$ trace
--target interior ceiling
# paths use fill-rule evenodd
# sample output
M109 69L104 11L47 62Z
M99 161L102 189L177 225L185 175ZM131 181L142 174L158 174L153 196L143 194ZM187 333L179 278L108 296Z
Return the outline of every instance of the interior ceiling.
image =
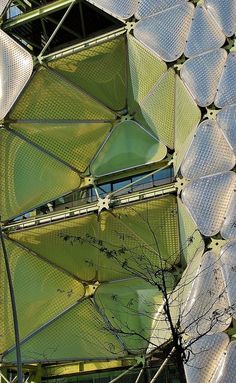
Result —
M229 382L236 369L232 362L235 355L235 342L225 334L235 314L235 277L231 270L236 267L235 182L235 148L236 60L235 49L236 1L205 0L198 3L185 0L123 0L95 0L75 3L67 19L45 51L40 54L52 32L53 18L57 23L67 9L50 14L50 18L29 18L25 22L11 26L6 18L0 31L0 52L2 64L0 68L1 90L0 166L1 180L0 210L4 228L9 220L79 188L84 178L89 176L96 183L102 177L117 175L122 180L129 171L152 165L157 170L163 162L173 160L177 193L109 210L34 228L6 233L5 239L15 292L21 341L23 363L74 360L125 358L129 355L140 355L168 341L171 337L168 325L163 325L162 297L158 288L158 270L164 270L170 299L176 304L176 291L180 289L177 312L172 306L172 315L181 325L188 340L196 337L196 331L207 334L194 344L194 358L185 366L188 382ZM15 345L10 298L3 257L1 257L1 350L3 363L16 363ZM207 327L218 310L225 310L223 323ZM70 45L95 36L96 40L68 51ZM215 351L210 357L200 355L201 346ZM107 38L97 41L105 31L109 31ZM200 320L193 326L191 314ZM62 45L67 50L54 54ZM223 374L215 368L220 362ZM86 24L89 14L94 23ZM81 23L75 23L78 11ZM210 297L203 293L214 290ZM2 1L2 13L7 4Z

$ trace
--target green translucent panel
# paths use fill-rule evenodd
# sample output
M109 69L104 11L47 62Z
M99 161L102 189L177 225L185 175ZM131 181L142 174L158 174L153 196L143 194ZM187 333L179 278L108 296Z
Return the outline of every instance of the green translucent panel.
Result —
M121 222L121 228L115 230L111 228L110 231L117 232L124 238L129 245L129 248L133 249L139 257L131 258L140 270L147 266L151 260L150 270L152 271L161 267L170 268L180 260L177 207L176 198L171 195L146 202L135 204L125 208L119 208L114 212ZM125 247L128 244L124 243Z
M179 261L178 221L175 196L168 196L151 201L120 208L107 212L102 212L98 219L96 215L91 215L51 225L47 225L24 231L12 233L10 237L15 240L71 273L84 280L110 281L128 277L134 274L145 277L151 273L154 279L154 274L161 265L168 269ZM155 230L155 238L152 231Z
M98 99L113 110L120 110L125 108L126 102L126 55L125 36L120 37L115 39L93 47L91 47L80 52L49 62L49 66L53 68L69 79L72 82L78 85L91 95Z
M201 117L201 112L197 105L183 83L180 78L176 76L175 116L175 151L176 155L175 162L175 171L177 172L182 161L189 147L196 129Z
M105 143L98 155L91 164L91 174L96 177L134 167L160 161L166 156L166 147L148 133L137 123L131 120L131 121L122 122L115 127L107 141Z
M184 268L191 260L196 252L204 252L204 242L200 233L197 229L197 227L190 215L181 201L178 197L178 205L179 227L180 232L181 252L182 261Z
M61 159L81 172L84 172L100 146L104 141L112 125L107 123L61 123L57 124L51 123L52 124L30 123L19 123L15 124L12 124L11 127L44 149Z
M80 177L66 166L38 150L33 146L22 140L13 134L1 128L0 133L0 166L1 186L0 203L2 220L15 216L21 213L34 208L34 207L43 203L54 199L61 195L69 192L79 186L80 182Z
M164 75L163 75L159 82L156 83L142 102L140 106L144 118L152 130L161 141L166 144L169 148L173 149L174 145L174 128L175 106L175 80L176 76L174 70L170 70ZM135 117L138 119L138 116Z
M65 80L54 72L49 70L42 66L35 74L17 102L15 106L10 114L10 118L23 120L26 119L52 120L56 119L67 120L107 120L115 118L114 114L108 109L104 107L89 96Z
M25 362L70 360L102 359L108 358L112 359L126 355L115 336L110 333L107 328L107 324L96 310L93 304L90 300L86 300L63 314L57 319L39 332L21 346L22 361ZM3 357L5 362L11 362L16 360L15 352L13 351Z
M97 275L98 259L98 254L97 249L86 242L81 243L80 238L85 239L87 234L89 234L97 238L98 232L98 224L96 215L90 215L80 218L53 224L35 228L11 234L10 237L22 244L28 248L34 251L42 257L59 266L70 273L83 280L89 281L96 279Z
M74 279L51 265L36 257L9 241L6 241L6 247L8 254L9 261L15 295L20 335L21 339L36 330L41 326L83 297L84 293L84 289L83 285ZM4 351L10 346L14 344L13 322L10 307L11 301L9 295L7 283L7 278L2 253L1 255L1 295L3 295L3 302L1 298L1 310L5 314L1 319L1 347L4 347Z
M123 341L128 351L133 352L143 352L148 345L148 341L150 337L152 326L158 306L157 301L160 300L160 292L150 284L141 279L128 279L130 280L120 281L102 285L98 288L95 294L95 301L108 318L114 330Z
M157 56L148 49L142 44L136 40L133 36L129 34L128 39L128 52L129 74L129 94L128 101L129 113L133 113L138 107L138 105L145 97L150 91L154 85L160 78L163 73L167 70L166 64Z

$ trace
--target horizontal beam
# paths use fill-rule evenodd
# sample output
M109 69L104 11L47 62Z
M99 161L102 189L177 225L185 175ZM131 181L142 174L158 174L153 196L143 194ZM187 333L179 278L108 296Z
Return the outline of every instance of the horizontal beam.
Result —
M3 231L11 232L28 229L39 225L52 224L59 221L64 221L71 218L75 218L79 216L86 215L90 214L99 210L97 202L93 202L84 204L75 208L72 208L56 212L49 214L42 215L20 221L10 224L2 226ZM142 191L135 192L116 197L112 199L112 203L116 206L126 205L135 202L142 201L147 199L151 199L175 192L176 188L175 183L170 183L172 184L163 185L155 187Z
M69 47L67 47L56 52L47 55L43 55L41 59L47 62L73 54L89 48L93 46L96 46L113 39L123 34L127 31L125 26L120 28L119 28L112 31L92 38L76 44Z
M3 22L2 27L5 30L7 30L23 24L27 22L32 21L38 19L67 7L73 2L78 2L82 0L58 0L56 1L48 4L44 6L40 6L40 7L31 11L18 15L11 19L9 19Z

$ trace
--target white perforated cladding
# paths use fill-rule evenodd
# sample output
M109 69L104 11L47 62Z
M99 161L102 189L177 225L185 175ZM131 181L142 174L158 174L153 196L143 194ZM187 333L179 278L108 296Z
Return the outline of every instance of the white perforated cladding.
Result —
M234 190L233 196L228 207L223 225L221 230L221 234L223 238L227 239L231 239L236 238L236 193Z
M236 240L232 240L234 241L231 241L221 249L220 258L220 259L222 266L225 282L226 288L228 293L229 301L233 315L235 318L236 316Z
M218 86L218 89L215 100L215 105L220 108L224 107L231 104L235 104L236 102L236 74L235 76L236 70L236 52L231 52L228 56L223 73Z
M217 122L222 130L228 141L232 147L235 153L236 151L236 105L232 105L224 108L220 111L218 112L217 117Z
M210 176L206 176L190 182L182 191L182 200L188 209L201 233L207 236L212 236L218 233L223 225L225 214L236 185L236 175L232 172L226 172Z
M183 331L192 337L198 337L199 335L212 334L226 330L229 326L231 321L231 317L227 309L229 306L227 294L222 272L221 265L218 258L214 253L209 251L210 252L205 253L202 259L201 265L197 273L192 282L190 294L186 302L183 312L182 312L180 324Z
M140 0L139 2L137 11L135 15L138 19L160 12L165 9L166 9L185 2L189 0Z
M236 4L235 0L225 0L227 1L219 0L205 0L206 5L209 10L221 28L224 32L226 36L231 36L235 32L236 22Z
M181 172L184 177L190 179L196 178L212 174L229 170L235 166L235 157L233 152L222 132L215 121L207 120L200 124L197 130L185 159L181 166Z
M186 39L190 26L194 9L193 3L184 3L175 7L169 8L152 16L140 20L134 27L134 36L159 55L160 57L166 61L173 61L182 55L185 45Z
M190 91L197 103L201 106L206 106L211 104L214 100L216 93L219 80L222 73L227 56L226 51L222 49L218 49L211 52L200 55L196 57L191 58L185 62L180 72L180 76Z
M118 0L120 1L114 0L86 0L89 2L102 9L106 12L114 16L115 17L123 19L127 19L129 18L135 13L138 1L139 0Z
M222 359L223 363L222 366L218 366L221 367L218 369L210 382L211 383L233 383L235 382L236 370L236 362L235 364L236 356L236 341L232 341L228 346L226 352L226 357Z
M24 49L20 46L13 40L4 32L0 29L0 98L0 120L4 118L23 89L30 77L33 69L33 63L31 55Z
M0 3L0 16L2 14L6 6L9 2L9 0L1 0Z
M187 38L187 42L184 53L188 57L195 56L202 53L215 49L219 48L223 45L225 40L225 36L208 10L203 6L201 5L196 7L193 20L191 26L190 31Z
M187 380L188 383L208 383L213 375L216 369L224 351L229 343L229 338L227 334L223 333L220 333L212 335L207 335L197 340L190 348L191 352L190 357L188 361L184 366Z

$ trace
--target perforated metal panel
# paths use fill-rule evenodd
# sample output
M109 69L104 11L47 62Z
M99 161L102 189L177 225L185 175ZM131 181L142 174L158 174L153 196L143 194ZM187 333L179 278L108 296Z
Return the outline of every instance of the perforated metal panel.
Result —
M231 105L233 106L228 106L219 111L217 115L217 121L225 136L235 152L236 152L236 131L235 127L236 115L236 105Z
M80 186L80 176L76 173L66 166L35 148L35 147L24 141L8 131L0 129L0 167L1 189L0 197L1 215L2 221L11 217L16 216L26 211L32 210L34 207L57 198L62 195L67 193Z
M219 383L229 383L234 382L236 373L236 366L235 362L236 354L236 341L232 341L228 346L226 353L227 353L225 359L224 357L223 364L219 367L221 367L214 376L211 382L212 383L216 382Z
M175 118L174 122L175 124L175 132L174 130L175 138L175 155L174 162L175 172L177 172L191 141L192 136L194 135L196 128L201 117L200 111L192 97L180 78L176 75L175 103Z
M28 123L11 124L11 128L20 133L25 137L27 137L32 142L38 145L42 150L46 149L50 153L56 156L81 172L84 172L89 165L91 161L98 149L102 144L107 136L112 126L110 123L95 123L91 122L83 123L63 123L63 122L47 124L43 123Z
M181 262L185 267L189 264L197 252L199 252L203 254L205 245L203 240L195 224L187 210L183 204L180 198L177 198L178 207L179 227L180 232L181 252Z
M227 55L226 51L222 49L214 50L214 51L197 56L186 61L181 69L180 74L182 79L192 94L198 105L202 106L206 106L211 104L214 100L216 93L221 74L222 74Z
M31 120L35 119L42 120L104 120L110 120L115 119L115 114L75 86L65 80L56 73L44 67L40 67L31 80L24 92L15 105L10 114L11 119Z
M165 10L154 15L140 20L134 27L134 36L152 50L157 53L160 57L166 61L173 61L180 57L184 50L186 39L189 29L193 14L194 8L193 4L184 2L183 4Z
M4 32L0 30L0 99L0 120L4 118L14 103L29 79L31 75L33 68L33 61L31 55L23 48L19 45ZM7 3L3 2L4 8ZM0 8L1 11L1 5Z
M185 2L189 0L141 0L138 2L138 6L136 14L135 13L136 18L140 19L147 16L163 11L165 9L170 8Z
M224 34L214 19L211 14L204 5L201 5L196 7L193 19L189 33L187 37L187 41L184 53L187 57L195 56L214 49L220 48L224 44L225 38Z
M220 260L221 262L224 275L225 283L229 299L231 310L235 319L236 315L236 271L235 273L236 267L236 241L234 240L227 243L223 248L222 246Z
M181 172L184 177L190 179L196 178L211 174L223 172L229 170L235 166L235 157L233 152L222 132L215 121L207 120L200 124L197 130L185 159L181 166Z
M227 288L224 282L221 265L217 256L212 252L209 251L203 255L201 265L195 277L192 281L190 293L181 316L181 327L183 331L192 337L196 338L201 335L208 334L213 334L217 332L222 332L228 328L231 322L231 316L229 312L229 305L227 293Z
M126 169L160 161L166 156L167 150L165 146L143 129L140 125L133 121L125 121L117 125L113 130L111 134L92 163L90 168L92 175L98 177L107 174L112 173Z
M94 298L100 309L108 318L111 324L112 328L116 329L116 333L121 337L126 347L130 352L141 353L146 349L152 328L152 324L158 304L157 303L158 298L162 300L161 293L157 294L155 287L141 279L134 278L127 280L113 282L99 286L95 293ZM134 334L130 336L128 336L124 334ZM141 334L142 338L138 335Z
M231 52L228 56L222 76L219 83L217 92L215 100L215 104L216 106L221 108L228 105L236 103L236 79L235 75L236 69L236 52Z
M221 234L223 238L227 239L236 238L236 192L234 191L233 195L228 207L223 225L221 229Z
M2 14L5 8L9 1L7 0L1 0L0 5L0 16Z
M82 360L98 358L108 359L114 359L114 354L119 357L127 355L123 350L123 348L115 336L111 334L107 328L107 323L97 311L91 300L87 299L63 313L60 317L43 328L21 346L22 362L30 362L70 360ZM16 361L15 351L12 351L4 356L4 361Z
M173 70L169 70L154 86L149 93L145 98L140 105L141 111L143 116L145 120L157 137L169 147L172 148L174 147L174 128L175 88L175 73Z
M9 261L16 301L19 327L20 334L22 339L33 332L67 308L84 296L84 287L75 279L42 260L8 240L6 240L6 245ZM1 352L5 351L10 346L14 345L15 341L13 327L13 319L9 309L11 302L8 290L8 284L3 256L1 252L1 293L3 297L1 297L1 310L3 315L0 319L4 322L1 328ZM8 330L12 327L12 331Z
M114 110L124 109L126 105L126 69L127 53L125 41L125 36L121 36L112 40L81 51L56 60L50 61L48 65L70 80L73 84L77 84L84 90Z
M218 366L225 349L229 343L229 338L227 334L223 333L220 333L212 335L207 335L203 337L198 340L190 347L191 353L189 360L184 366L187 380L188 383L206 383L213 382L211 379L215 371Z
M219 0L206 0L205 2L207 7L221 28L224 32L226 36L232 36L236 29L236 4L234 0L229 0L225 1Z
M118 0L120 1L114 0L85 0L87 1L102 9L106 12L113 15L115 17L123 19L127 19L129 18L135 13L138 1L136 0Z
M140 103L145 97L167 69L166 65L155 53L151 51L131 35L129 33L128 38L128 53L129 75L128 79L129 91L128 104L129 112L132 113L140 107L137 103Z
M201 233L207 236L211 236L217 234L220 230L224 221L225 214L234 190L236 183L236 175L232 172L225 172L227 173L222 173L211 176L207 176L191 182L183 189L182 195L182 199L196 223Z

